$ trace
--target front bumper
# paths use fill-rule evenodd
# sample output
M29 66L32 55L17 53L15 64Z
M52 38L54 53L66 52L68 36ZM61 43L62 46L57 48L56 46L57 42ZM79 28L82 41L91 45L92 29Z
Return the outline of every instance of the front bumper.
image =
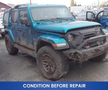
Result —
M82 48L84 44L85 46L86 42L87 42L98 39L100 38L101 40L101 37L104 37L102 36L100 37L93 38L88 40L81 44L83 45L80 46L76 49L71 49L63 51L64 55L70 59L78 61L86 61L87 60L95 57L101 55L106 52L107 52L108 48L108 40L106 41L107 42L102 45L94 47L87 49L81 49L81 46Z

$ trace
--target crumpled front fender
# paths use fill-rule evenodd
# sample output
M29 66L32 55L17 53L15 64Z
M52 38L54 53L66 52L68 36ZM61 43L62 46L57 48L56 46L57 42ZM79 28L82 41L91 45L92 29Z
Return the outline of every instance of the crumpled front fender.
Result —
M65 39L58 36L54 36L54 35L42 35L38 37L37 43L39 45L39 43L40 41L44 41L44 42L50 43L54 47L54 49L56 49L56 50L65 49L69 48L69 46ZM66 44L66 45L62 46L62 44ZM60 45L58 47L54 45ZM60 46L61 45L61 46Z

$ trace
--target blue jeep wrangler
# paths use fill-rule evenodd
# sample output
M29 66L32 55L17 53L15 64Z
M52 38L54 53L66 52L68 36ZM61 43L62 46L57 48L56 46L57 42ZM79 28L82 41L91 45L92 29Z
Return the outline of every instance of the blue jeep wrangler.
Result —
M5 28L5 42L7 50L10 55L14 55L17 54L19 49L36 58L37 64L40 71L45 78L52 80L56 80L64 76L68 71L69 66L68 63L69 60L79 61L80 62L88 60L94 60L99 61L103 59L106 55L106 53L108 49L108 43L107 38L106 38L108 34L107 30L101 28L101 26L99 23L84 21L74 21L73 17L66 6L62 5L19 5L12 9L5 12L4 15L3 20L3 24Z

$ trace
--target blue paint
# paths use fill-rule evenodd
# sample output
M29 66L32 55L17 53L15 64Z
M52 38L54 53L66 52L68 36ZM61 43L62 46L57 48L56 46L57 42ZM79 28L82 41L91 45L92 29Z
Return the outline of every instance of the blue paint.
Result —
M15 40L12 32L10 29L9 29L5 29L10 35L14 43Z
M104 29L102 30L104 34L107 33L108 33L108 30Z
M53 43L57 44L62 43L66 43L66 40L63 38L57 36L49 35L41 35L41 37L40 35L38 39L42 39L50 42Z
M102 17L100 20L100 22L103 28L106 28L104 27L108 26L108 17Z
M101 25L98 23L93 22L81 21L66 21L68 22L58 23L60 22L48 24L43 25L43 24L36 26L36 30L41 31L47 31L54 32L58 32L62 33L62 32L65 33L70 30L72 29L73 30L78 28L89 27L87 26L92 26ZM63 31L64 31L65 32L63 32Z

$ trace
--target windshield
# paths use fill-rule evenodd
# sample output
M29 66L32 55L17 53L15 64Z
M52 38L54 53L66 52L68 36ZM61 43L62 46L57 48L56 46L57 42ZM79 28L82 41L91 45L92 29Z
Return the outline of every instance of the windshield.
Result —
M58 7L36 7L30 8L31 14L34 21L41 21L44 20L42 21L46 20L59 19L63 19L72 18L72 16L68 9L65 7L60 7L62 6Z

